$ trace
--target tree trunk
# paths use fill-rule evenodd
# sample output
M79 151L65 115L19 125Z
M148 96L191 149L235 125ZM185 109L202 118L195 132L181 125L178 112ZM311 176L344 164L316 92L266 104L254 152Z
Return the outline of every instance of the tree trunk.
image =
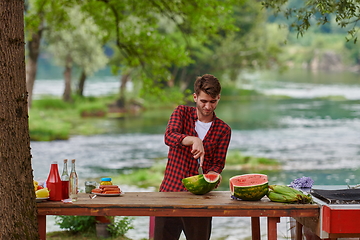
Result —
M28 103L30 109L32 102L32 96L35 80L36 80L37 68L38 57L40 52L40 44L42 36L42 30L38 30L36 33L32 34L32 38L27 44L28 49L29 53L28 61L26 67L26 76L27 90L29 95L28 98Z
M167 84L169 88L170 87L171 88L175 86L175 80L179 70L179 67L174 67L173 71L172 72L171 78L169 79Z
M1 28L0 41L1 50L0 51L0 167L0 179L1 183L0 192L0 211L1 215L0 220L0 239L8 239L12 240L19 239L39 239L37 220L37 215L31 163L30 141L28 123L28 115L25 61L24 22L24 1L12 0L0 1L0 24Z
M122 76L120 80L119 98L117 102L117 106L120 107L125 107L125 95L126 85L127 83L130 79L130 75L132 71L133 70L127 70Z
M127 72L123 74L121 78L120 87L120 98L124 98L125 95L126 85L130 78L130 72Z
M187 88L189 84L189 76L187 76L187 67L183 67L181 72L180 81L180 91L184 92Z
M66 61L64 73L65 87L63 95L63 100L67 102L69 102L72 100L71 95L71 77L72 63L72 59L69 53L66 60Z
M83 96L84 87L87 76L85 71L83 69L80 76L78 87L77 92L77 93L79 96Z

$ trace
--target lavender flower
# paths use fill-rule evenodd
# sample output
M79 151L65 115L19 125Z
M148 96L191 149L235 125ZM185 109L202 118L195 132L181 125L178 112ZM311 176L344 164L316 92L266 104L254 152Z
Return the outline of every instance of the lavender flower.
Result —
M310 177L302 177L294 180L290 183L290 187L295 188L311 188L314 182Z
M231 194L231 199L236 200L241 200L241 199L236 197L232 195Z

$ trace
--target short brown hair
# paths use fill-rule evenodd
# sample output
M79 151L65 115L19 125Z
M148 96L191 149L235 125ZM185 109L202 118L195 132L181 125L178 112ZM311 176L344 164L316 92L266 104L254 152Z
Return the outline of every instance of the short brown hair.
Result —
M197 95L201 94L200 93L200 91L202 91L209 95L213 98L215 98L219 95L221 91L221 87L220 83L216 77L212 75L208 74L204 74L203 76L197 78L194 84L194 90Z

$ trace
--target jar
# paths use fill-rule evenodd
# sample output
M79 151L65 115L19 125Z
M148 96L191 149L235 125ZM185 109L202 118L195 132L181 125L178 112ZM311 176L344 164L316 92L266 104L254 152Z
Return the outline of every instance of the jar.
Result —
M101 182L100 185L112 185L112 181L111 183L112 179L110 178L101 178Z
M85 181L85 193L91 193L94 188L95 190L96 186L96 182L94 181Z

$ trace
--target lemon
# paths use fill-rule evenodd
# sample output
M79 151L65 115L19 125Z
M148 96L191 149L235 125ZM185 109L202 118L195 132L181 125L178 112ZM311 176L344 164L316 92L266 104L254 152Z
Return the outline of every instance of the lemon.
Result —
M34 193L36 193L36 198L44 198L49 197L49 192L47 188L43 188L43 189L38 190Z
M37 191L38 186L38 182L35 180L33 180L34 188L35 191Z

